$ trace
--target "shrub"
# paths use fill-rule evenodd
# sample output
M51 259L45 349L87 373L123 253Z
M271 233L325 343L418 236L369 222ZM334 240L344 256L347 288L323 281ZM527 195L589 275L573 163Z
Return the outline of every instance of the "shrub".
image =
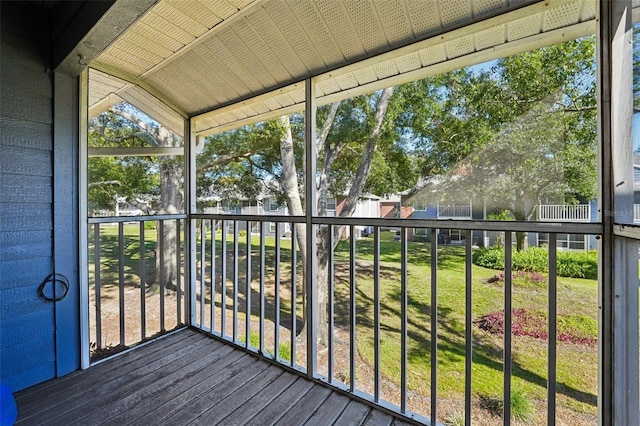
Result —
M589 251L587 252L562 252L558 253L557 266L558 275L570 277L596 279L598 271L597 262L597 251Z
M483 248L478 249L473 252L472 259L474 264L488 268L495 269L504 269L504 253L503 248L496 246L491 247Z
M558 315L557 322L557 341L589 345L595 345L597 342L597 321L584 315L567 315L569 316ZM511 329L514 336L526 336L544 340L548 340L548 316L545 311L529 310L522 308L512 309L512 325ZM479 328L492 334L503 334L505 330L504 317L504 311L502 310L483 315L477 322Z
M535 407L529 395L521 389L513 387L511 391L510 400L510 411L512 419L522 422L530 421L535 413ZM481 405L493 414L502 417L504 413L504 405L502 396L481 396Z
M597 278L597 251L578 252L561 251L557 253L557 264L556 268L558 276L593 279ZM512 268L516 271L522 271L542 273L548 272L548 251L546 248L532 247L527 250L519 252L513 252L512 259ZM485 248L480 248L473 253L473 263L477 265L493 269L504 269L504 249L496 246Z
M512 276L512 282L514 286L522 287L526 288L537 287L544 287L547 282L547 277L537 272L516 271ZM505 276L504 272L500 272L489 278L488 282L492 283L497 282L501 283L505 281Z
M148 221L145 221L144 224L144 229L147 230L155 230L156 228L156 221L152 220Z

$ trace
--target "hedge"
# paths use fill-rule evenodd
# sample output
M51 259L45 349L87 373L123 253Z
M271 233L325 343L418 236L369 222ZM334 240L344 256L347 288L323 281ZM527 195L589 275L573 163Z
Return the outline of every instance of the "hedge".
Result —
M579 252L565 251L559 251L557 254L557 272L558 276L578 278L597 279L597 251L583 251ZM546 248L532 247L526 250L518 252L514 251L512 255L512 266L513 270L544 273L548 273L548 251ZM473 263L476 265L499 270L504 269L504 247L493 246L491 247L477 249L473 254Z

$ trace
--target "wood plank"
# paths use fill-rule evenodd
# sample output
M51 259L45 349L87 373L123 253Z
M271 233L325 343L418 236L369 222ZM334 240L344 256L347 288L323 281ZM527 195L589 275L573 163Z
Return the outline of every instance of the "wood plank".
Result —
M85 371L80 371L65 377L38 385L36 389L16 395L21 419L26 419L33 415L50 409L52 404L61 404L71 399L77 398L88 391L92 391L91 385L96 387L106 385L111 381L115 381L135 370L149 364L154 364L166 354L179 350L181 345L190 344L204 337L193 334L185 334L186 340L181 337L172 340L165 346L149 345L140 348L97 365Z
M113 371L117 369L121 370L122 364L146 357L153 353L158 352L159 343L164 347L170 347L179 343L189 338L194 338L194 334L185 329L176 333L171 334L148 344L140 346L131 351L124 353L93 366L89 369L84 371L80 370L60 378L44 382L19 392L15 395L21 409L28 409L33 402L41 400L43 396L55 393L62 394L76 384L89 381L94 375L104 377L110 375Z
M146 345L142 345L134 350L121 354L97 364L88 369L83 371L79 370L66 376L45 382L24 390L16 394L16 399L20 404L20 408L30 410L30 405L41 400L44 394L46 396L55 393L62 394L72 389L77 385L84 385L85 390L93 377L103 377L115 376L114 371L122 372L125 364L130 363L143 358L147 358L156 353L160 353L163 348L170 350L173 348L177 349L179 343L189 338L195 338L194 334L178 332L170 335ZM160 341L164 344L161 347L157 346Z
M117 425L139 423L138 419L146 415L159 415L158 408L177 399L184 399L183 395L192 388L213 377L237 361L246 356L243 352L235 350L230 346L226 346L220 353L224 357L218 360L208 367L196 372L190 376L182 377L178 371L167 378L172 382L158 389L154 395L140 401L134 406L130 410L126 409L130 401L126 400L114 408L114 417L107 416L101 421L106 425ZM135 393L132 397L136 401L139 397Z
M313 426L323 426L327 424L333 424L345 408L349 402L349 398L334 391L307 421L304 425Z
M332 392L331 390L324 386L316 384L298 403L293 406L280 418L273 424L280 425L297 425L302 424L307 420Z
M199 425L208 425L222 423L226 425L229 421L228 417L240 407L245 411L257 409L267 403L269 399L270 393L264 390L271 384L277 390L289 385L291 381L291 377L283 374L283 369L274 365L272 365L259 375L228 396L214 407L210 408L195 420L192 424Z
M188 384L195 378L199 377L199 371L210 364L219 362L222 366L224 361L229 358L233 348L220 342L218 347L213 346L204 356L195 359L177 369L145 387L136 388L132 393L124 394L122 398L109 404L102 405L96 411L80 420L85 424L95 424L102 423L119 414L132 412L136 410L142 411L141 405L146 401L150 401L154 404L149 409L155 406L163 399L170 398L170 394L177 396L174 389L179 387L181 383ZM119 418L118 422L122 423L123 419Z
M268 406L255 413L254 416L246 421L247 425L261 426L271 424L282 416L289 408L297 403L314 385L311 381L306 380L303 378L298 378L290 387L286 389L270 402Z
M36 419L40 424L47 424L50 415L56 415L55 424L70 424L90 415L102 404L109 404L122 398L136 390L150 385L157 381L165 375L170 374L181 367L190 363L210 351L212 342L202 341L184 348L185 350L166 355L159 360L134 370L130 370L124 375L101 386L96 386L90 394L85 392L82 397L75 398L48 410ZM212 344L222 345L218 341Z
M287 391L292 388L294 384L300 382L308 384L307 390L311 387L311 383L301 379L296 375L285 371L278 379L278 381L270 384L257 395L252 398L250 404L251 410L241 406L223 420L225 425L246 425L250 419L254 418L256 414L264 411L265 409L270 408L274 405L274 401L282 396ZM293 404L296 402L289 399L287 404ZM281 414L280 410L277 415ZM265 421L260 424L265 424Z
M291 425L307 424L312 425L335 424L399 425L411 424L380 411L356 401L321 384L317 384L252 355L196 331L185 329L82 371L42 384L16 394L20 414L19 425L62 424L103 424L120 426L124 424L183 424L266 425L270 424Z
M233 375L233 380L227 380L221 383L214 388L207 391L191 401L190 403L186 401L178 407L178 411L170 417L165 419L157 424L171 425L188 423L196 418L206 410L218 404L229 395L271 366L270 364L264 361L257 361Z
M365 418L368 414L371 409L368 405L354 400L351 400L347 406L336 420L336 424L343 424L358 425L362 424Z
M395 418L391 416L380 410L376 410L374 409L369 412L363 423L369 426L390 426Z
M199 384L185 391L179 398L175 398L162 405L157 406L154 410L137 419L134 423L148 425L157 424L160 419L164 419L172 416L186 405L196 400L204 394L211 392L217 392L216 388L232 377L236 377L258 362L257 358L248 355L244 355L220 373L216 373L206 379ZM201 373L208 376L208 370L206 369Z
M392 425L395 426L412 426L414 425L398 418L394 418Z

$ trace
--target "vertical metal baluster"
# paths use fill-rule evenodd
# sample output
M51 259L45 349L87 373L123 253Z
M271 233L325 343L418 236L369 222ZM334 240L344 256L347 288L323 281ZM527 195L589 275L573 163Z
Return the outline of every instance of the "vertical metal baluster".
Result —
M221 291L220 289L221 296L221 335L222 337L226 336L226 318L227 314L226 310L227 286L227 253L226 255L227 247L226 237L227 231L227 224L225 220L221 220Z
M94 257L95 292L95 304L96 326L96 347L99 349L103 348L101 321L101 266L100 268L101 260L100 224L97 223L93 225L94 227L94 248L95 252Z
M190 223L186 219L183 221L184 225L184 239L185 246L184 251L180 257L181 261L184 266L183 283L184 287L182 293L183 299L182 304L184 316L184 324L188 325L191 320L191 310L190 305L192 302L192 293L190 284L191 280L190 275L192 272L190 261L187 263L190 251L190 241L191 235L190 226L186 226Z
M291 245L291 322L292 320L291 329L291 366L296 366L296 348L297 320L297 250L296 246L297 230L296 224L292 224Z
M239 234L238 229L239 225L239 221L234 220L233 250L233 309L233 327L232 338L235 343L238 337L238 332L237 328L238 324L238 244Z
M200 254L200 269L199 273L200 279L200 319L199 323L200 329L205 330L205 310L206 294L205 290L206 272L206 237L205 220L201 218L200 223L200 237L201 241Z
M159 242L160 270L160 318L161 330L162 332L166 331L165 322L165 271L164 267L165 263L164 254L165 256L164 237L164 220L159 220Z
M213 334L215 330L215 303L216 293L215 289L216 281L216 222L214 219L210 219L211 237L211 251L210 255L211 261L211 297L210 314L211 333Z
M264 354L264 339L265 329L264 325L265 309L265 226L268 222L260 222L260 267L259 271L260 275L260 306L259 310L260 318L260 335L259 352Z
M510 395L511 397L512 353L512 233L508 231L505 234L505 269L504 320L504 353L503 366L504 372L503 421L505 425L510 425L511 406Z
M472 365L473 361L472 356L473 355L472 348L473 341L472 328L472 308L473 304L472 291L472 231L467 229L465 237L466 246L465 253L465 294L466 298L465 305L465 426L471 426L472 396Z
M356 249L355 226L350 224L349 229L349 234L350 248L349 252L350 266L350 277L349 284L350 294L349 299L350 321L350 388L351 392L354 392L356 388L356 308Z
M549 320L548 329L548 378L547 401L548 405L547 410L547 425L553 426L556 422L556 378L557 356L557 257L557 234L549 234L548 250L549 260L548 269L549 273L548 276L549 284L548 295L549 311L548 316Z
M139 251L140 259L140 311L141 315L140 319L141 335L141 340L146 339L146 271L145 258L146 254L145 247L145 221L140 221L139 226L139 241L140 247Z
M275 264L275 287L274 291L275 305L275 317L274 340L274 355L275 359L279 359L279 352L280 312L280 242L280 223L276 221L275 250L275 256L274 260Z
M124 222L118 222L118 237L119 259L119 316L120 338L120 345L125 345L125 303L124 296L125 298L124 279Z
M176 236L177 240L176 245L176 259L177 263L176 284L176 320L177 324L182 324L182 313L181 309L182 305L181 301L182 299L182 282L181 278L182 274L181 238L181 219L176 219Z
M373 244L374 256L374 303L373 307L374 311L374 401L379 403L380 397L380 381L381 377L380 372L380 227L376 226L374 229L374 240Z
M251 222L247 222L246 247L246 280L245 299L246 303L245 324L245 347L249 348L250 344L251 320L251 267L252 252L251 243L251 235L252 233Z
M438 387L437 374L437 334L438 312L437 283L438 257L438 248L437 229L431 229L431 260L430 264L431 272L431 320L430 324L431 330L431 355L430 359L431 365L431 395L430 399L431 411L431 425L435 426L437 419L437 391Z
M334 230L333 225L327 225L328 227L327 237L328 241L328 264L327 269L328 289L328 317L328 353L329 357L328 362L328 376L329 383L333 382L335 361L334 346L334 316L335 312L334 295L334 261L333 238L333 234Z
M401 323L400 327L401 337L401 373L401 389L400 402L401 412L405 413L407 409L407 370L408 324L408 314L407 310L408 300L408 245L406 228L401 228L400 234L401 264L401 287L400 292L401 314Z

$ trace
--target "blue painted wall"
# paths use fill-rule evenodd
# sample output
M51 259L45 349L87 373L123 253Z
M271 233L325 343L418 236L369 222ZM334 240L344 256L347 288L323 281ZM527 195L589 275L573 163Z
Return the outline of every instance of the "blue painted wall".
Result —
M62 132L54 147L54 92L53 75L49 70L49 12L34 2L4 2L0 3L0 53L1 57L0 92L1 137L0 174L0 380L16 391L79 368L79 321L77 292L77 183L77 161L73 151L77 145L77 130ZM55 268L69 277L72 284L71 296L57 306L58 333L55 332L53 303L38 299L38 286L53 270L54 234L60 247ZM73 129L69 114L75 114L68 101L73 97L73 87L77 87L77 80L66 76L56 97L61 105L66 98L68 111L61 114L58 132L64 127ZM58 354L56 358L56 334L58 338ZM52 208L55 199L56 210Z

